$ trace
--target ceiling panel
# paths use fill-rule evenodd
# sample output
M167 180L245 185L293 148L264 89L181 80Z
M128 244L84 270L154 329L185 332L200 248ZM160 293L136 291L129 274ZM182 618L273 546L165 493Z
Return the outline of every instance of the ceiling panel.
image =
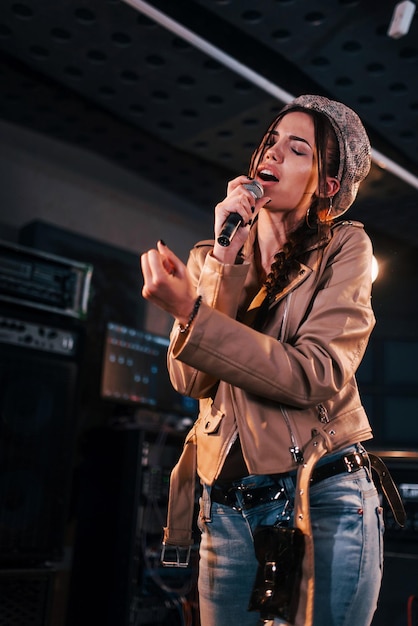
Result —
M101 154L211 211L224 192L227 178L246 171L250 155L269 121L284 103L254 83L150 17L119 0L2 0L0 11L0 118ZM315 92L344 101L361 115L372 140L373 147L413 174L418 175L418 22L415 14L408 33L396 41L386 35L395 3L383 0L378 3L344 0L217 0L156 0L145 5L165 15L265 79L292 94ZM418 189L375 164L351 214L376 228L418 246Z

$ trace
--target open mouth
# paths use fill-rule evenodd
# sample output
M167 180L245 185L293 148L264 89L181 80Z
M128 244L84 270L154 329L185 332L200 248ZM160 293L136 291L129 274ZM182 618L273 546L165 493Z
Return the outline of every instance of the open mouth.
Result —
M259 178L265 182L279 182L279 180L270 170L266 169L261 169L258 173Z

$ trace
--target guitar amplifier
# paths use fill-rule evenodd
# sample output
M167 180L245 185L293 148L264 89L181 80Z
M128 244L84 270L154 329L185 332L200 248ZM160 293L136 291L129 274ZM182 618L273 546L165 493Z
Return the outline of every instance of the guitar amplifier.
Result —
M83 320L87 315L90 287L93 270L91 265L60 257L31 248L0 240L0 302L47 311L56 314Z

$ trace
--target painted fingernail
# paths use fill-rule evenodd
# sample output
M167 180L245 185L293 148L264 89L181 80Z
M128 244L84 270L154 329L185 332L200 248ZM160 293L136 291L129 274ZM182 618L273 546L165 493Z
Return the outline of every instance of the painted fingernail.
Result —
M251 206L251 212L254 213L255 211L255 206Z
M163 239L160 239L159 242L164 246L166 246L167 245Z

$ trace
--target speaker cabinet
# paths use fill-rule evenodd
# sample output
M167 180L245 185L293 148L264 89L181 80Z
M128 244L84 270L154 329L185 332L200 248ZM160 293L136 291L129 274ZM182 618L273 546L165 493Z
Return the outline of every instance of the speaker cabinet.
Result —
M19 567L61 559L70 494L76 423L75 407L77 395L77 376L76 345L79 338L76 333L38 321L0 314L0 562L0 566ZM69 344L62 345L64 337Z
M0 623L4 626L50 626L50 613L54 572L45 570L2 570L0 574Z
M68 609L68 626L90 626L95 623L104 626L128 626L132 624L131 615L133 600L140 568L138 560L137 531L141 476L143 433L138 429L110 427L92 430L86 435L78 479L78 509Z
M87 337L82 365L81 396L82 421L87 429L105 425L113 417L114 403L101 399L100 394L104 338L108 322L113 322L137 329L142 329L144 314L143 300L140 295L141 285L141 277L138 255L128 251L42 221L33 221L21 229L19 240L21 244L46 253L75 260L80 263L91 265L93 269L87 318L85 322Z

